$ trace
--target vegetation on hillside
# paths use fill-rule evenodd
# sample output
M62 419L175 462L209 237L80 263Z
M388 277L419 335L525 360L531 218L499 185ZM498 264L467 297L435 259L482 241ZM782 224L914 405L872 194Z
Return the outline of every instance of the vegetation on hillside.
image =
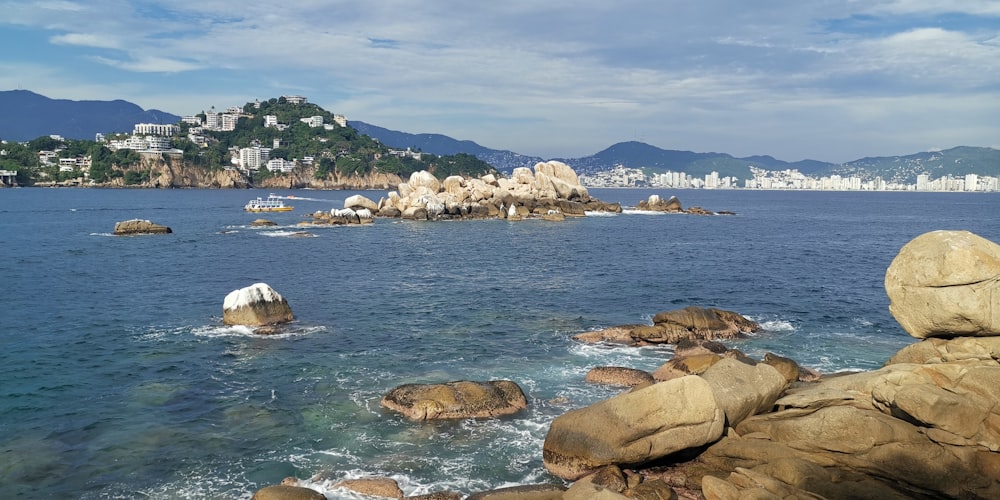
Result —
M231 168L234 151L256 145L271 149L270 158L298 160L300 173L309 173L320 179L376 173L394 174L405 177L416 171L426 170L441 178L453 175L477 176L496 171L493 167L469 154L442 156L418 152L394 152L388 147L348 126L313 127L299 119L321 116L325 124L335 124L333 114L312 103L291 104L281 97L258 103L247 103L243 108L243 114L232 131L203 131L206 141L202 147L188 139L191 125L181 122L180 132L170 139L171 147L181 151L183 162L190 166L212 170ZM57 158L91 157L88 176L93 182L103 183L117 177L123 177L126 184L140 184L149 178L149 170L141 171L142 157L136 152L128 149L110 150L104 142L77 140L59 140L46 136L24 143L4 142L1 148L0 169L18 171L18 181L24 185L40 181L62 181L83 177L81 170L61 171L58 164L43 165L38 158L41 151L58 151ZM264 127L264 115L273 115L288 128ZM262 168L253 175L253 181L284 174ZM306 165L305 158L312 158L312 165Z

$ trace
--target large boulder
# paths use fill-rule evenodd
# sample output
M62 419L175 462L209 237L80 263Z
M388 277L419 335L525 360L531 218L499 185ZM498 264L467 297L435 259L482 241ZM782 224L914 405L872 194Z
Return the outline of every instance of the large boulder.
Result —
M251 286L231 291L225 298L223 306L223 322L228 325L238 325L255 326L272 325L292 321L294 317L288 302L284 298L265 283L256 283Z
M360 194L356 194L348 197L344 202L344 208L350 208L355 210L362 209L367 209L373 212L377 212L379 208L377 203L370 199Z
M816 384L798 385L774 403L775 411L748 417L736 425L735 433L708 448L697 461L718 478L721 472L734 474L728 487L706 477L702 482L707 491L732 491L733 481L748 470L826 498L844 498L845 492L863 490L872 498L1000 498L1000 413L1000 366L995 358L981 359L939 360L926 364L898 362L875 371L826 378ZM783 470L765 470L783 460L791 460ZM948 351L947 346L935 341L937 347L920 351ZM968 352L969 342L963 339L956 350ZM737 498L721 494L716 498Z
M484 382L466 381L459 381L436 384L407 384L394 388L381 399L381 406L403 414L407 419L416 420L478 418L496 417L515 413L527 407L527 400L521 388L514 382L506 380Z
M919 236L903 246L888 268L885 275L885 288L890 301L889 309L893 316L908 333L916 338L1000 335L1000 245L967 231L933 231Z
M129 235L152 234L167 234L172 233L172 228L154 223L148 220L136 219L132 219L115 223L114 232L115 235Z
M615 386L632 387L644 386L654 383L653 376L645 371L626 367L612 366L601 366L590 369L585 376L585 381L591 383Z
M543 444L543 464L550 472L564 479L575 480L604 466L614 464L640 464L678 451L711 443L722 435L725 421L724 411L717 403L709 382L697 376L690 376L656 384L611 398L561 415L552 422Z

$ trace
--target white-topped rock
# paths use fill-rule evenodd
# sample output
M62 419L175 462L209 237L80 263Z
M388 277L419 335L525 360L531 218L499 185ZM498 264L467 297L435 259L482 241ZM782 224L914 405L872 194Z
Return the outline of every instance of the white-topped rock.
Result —
M268 285L264 283L257 283L250 286L232 291L225 298L223 306L223 323L230 325L263 326L287 322L294 319L291 309L286 300Z

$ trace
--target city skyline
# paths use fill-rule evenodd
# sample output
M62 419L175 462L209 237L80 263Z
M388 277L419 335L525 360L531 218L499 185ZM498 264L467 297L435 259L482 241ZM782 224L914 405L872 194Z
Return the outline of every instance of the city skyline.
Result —
M444 1L432 4L309 2L282 5L248 2L41 1L8 0L0 23L0 41L17 48L0 59L0 89L28 89L53 97L78 100L125 100L182 116L287 94L301 94L329 111L394 130L445 134L491 147L545 158L585 156L606 145L633 139L667 149L727 152L736 156L768 154L787 161L810 159L836 163L869 156L888 156L967 145L1000 148L1000 3L978 0L954 4L924 0L806 3L779 0L762 4L722 1L694 3L639 1L616 5L594 2L517 2L489 6Z

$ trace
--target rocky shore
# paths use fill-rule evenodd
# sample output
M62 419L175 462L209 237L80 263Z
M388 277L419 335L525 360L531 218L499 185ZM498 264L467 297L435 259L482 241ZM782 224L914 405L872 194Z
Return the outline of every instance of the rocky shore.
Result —
M562 484L528 485L476 493L447 491L407 498L415 499L532 500L712 498L1000 498L1000 245L964 231L934 231L905 244L885 273L885 284L893 317L918 341L895 354L880 370L820 376L789 359L770 354L757 361L716 342L752 330L754 323L731 311L690 308L658 314L651 327L657 334L636 336L637 325L618 327L623 336L590 335L583 339L628 349L651 339L678 344L669 370L657 377L626 367L600 367L589 382L621 385L627 392L559 416L550 424L541 453L545 467ZM519 411L521 403L513 381L498 383L459 381L432 387L406 386L385 396L386 407L419 408L415 418L486 418ZM306 479L292 478L257 491L255 499L335 498L342 490L382 498L405 498L394 480L382 477L342 480L317 476ZM469 411L483 410L482 394L505 412L465 413L453 411L467 400ZM440 403L420 403L420 394L434 394L450 405L444 412Z

